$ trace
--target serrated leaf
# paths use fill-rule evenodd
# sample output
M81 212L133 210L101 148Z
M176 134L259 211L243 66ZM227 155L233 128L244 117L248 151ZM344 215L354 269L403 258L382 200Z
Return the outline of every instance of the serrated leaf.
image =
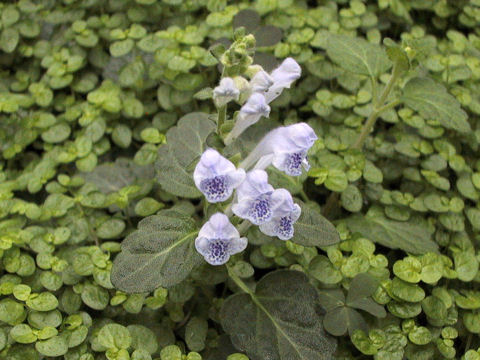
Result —
M268 274L258 282L255 293L247 294L236 294L231 296L225 301L220 314L222 325L226 332L230 335L232 342L237 349L246 353L253 360L314 360L331 359L336 347L336 340L325 334L320 317L316 310L317 298L317 292L309 283L307 278L303 273L287 270L279 270Z
M345 35L331 34L328 37L326 51L331 60L344 69L351 72L358 74L376 77L385 72L390 68L391 64L385 52L380 46L369 42L362 38L357 38Z
M295 234L291 241L304 246L316 246L320 247L332 245L341 241L339 235L333 224L320 214L320 212L313 207L306 204L301 204L302 212L300 217L295 224Z
M401 249L407 252L415 254L423 254L429 252L438 252L438 246L431 238L431 236L427 229L419 224L395 221L379 216L362 216L356 215L346 219L348 227L354 232L358 232L363 236L379 244L392 249Z
M427 119L439 120L440 124L447 128L456 130L463 133L467 133L472 130L467 120L467 113L461 109L460 104L453 96L448 93L444 86L429 78L423 78L417 77L408 81L403 90L403 94L401 98L406 105L419 112L421 116Z
M194 162L198 161L205 148L206 139L212 133L215 128L215 124L209 118L207 114L198 112L199 113L191 113L181 118L176 126L170 129L166 135L167 141L167 145L160 147L155 165L158 181L163 189L174 195L189 198L201 197L201 194L195 186L192 175L194 167Z
M194 266L200 263L201 257L195 250L194 241L198 232L195 222L189 216L172 210L165 210L156 215L150 216L139 222L138 229L129 235L122 243L122 251L115 259L112 270L111 280L116 288L129 293L149 292L159 287L170 287L179 283L189 275Z

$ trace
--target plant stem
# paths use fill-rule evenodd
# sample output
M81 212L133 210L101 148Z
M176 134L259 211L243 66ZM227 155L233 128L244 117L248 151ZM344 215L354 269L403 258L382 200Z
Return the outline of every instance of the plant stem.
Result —
M372 129L379 115L384 111L394 107L399 104L399 100L396 100L384 106L384 104L390 93L400 74L399 68L397 64L395 63L392 71L392 75L377 102L373 101L373 109L367 120L363 126L360 134L355 142L352 146L353 149L361 149L368 135Z
M371 79L372 87L372 102L375 103L376 103L378 94L377 91L378 93L377 87L378 89L376 77L372 76L369 78Z
M387 84L381 94L379 99L377 99L377 88L375 79L371 77L372 83L372 97L373 109L362 128L362 129L357 139L351 147L353 149L362 149L368 135L374 126L380 114L385 111L393 108L398 105L401 101L397 99L387 104L384 104L399 77L401 73L397 63L395 63L392 70L392 74ZM323 210L323 215L327 217L333 209L335 209L338 202L339 194L332 192L329 196Z
M249 229L252 224L249 221L245 220L240 224L240 226L238 228L240 235L245 235L246 231Z
M243 281L242 279L235 274L231 266L227 263L226 267L227 267L228 274L230 277L241 290L248 294L253 298L253 293Z
M223 125L226 119L227 106L225 105L221 107L220 107L218 111L217 128L217 133L220 137L221 135L221 128Z

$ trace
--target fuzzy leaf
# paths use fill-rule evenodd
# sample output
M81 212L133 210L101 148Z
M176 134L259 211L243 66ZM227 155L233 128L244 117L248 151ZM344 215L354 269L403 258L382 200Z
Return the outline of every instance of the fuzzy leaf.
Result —
M169 130L166 135L167 139L167 145L160 147L155 167L158 181L163 188L171 194L183 197L192 198L201 197L201 194L195 186L192 175L195 163L199 159L205 148L205 143L207 138L213 131L215 126L206 113L190 113L180 119L177 125Z
M438 246L431 238L430 234L425 227L417 224L390 220L386 218L378 216L358 216L356 215L346 219L348 227L354 232L358 232L363 236L377 243L392 249L401 249L407 252L417 254L423 254L429 252L438 252Z
M329 34L326 49L329 57L338 65L348 71L358 74L376 77L388 70L391 64L384 50L380 46L369 42L362 38L357 38L349 36L336 34Z
M194 241L197 235L198 231L194 222L190 217L175 211L165 210L160 213L143 219L138 225L138 229L129 235L122 243L122 251L115 259L112 270L111 280L115 287L123 291L130 293L148 292L160 287L170 287L179 283L188 276L193 267L200 263L200 257L194 247Z
M93 184L103 193L107 194L118 191L125 187L133 184L138 180L145 180L153 178L153 172L150 166L140 166L128 159L124 158L120 158L112 163L105 163L96 167L92 172L79 174L87 181Z
M403 94L402 99L406 105L419 112L423 118L439 120L440 124L447 128L456 130L463 133L468 133L471 129L470 125L467 120L467 113L461 109L459 102L451 95L447 91L442 85L429 78L423 78L417 77L408 81L403 90Z
M304 246L316 246L321 247L335 244L341 241L335 226L325 218L313 207L306 204L301 204L302 212L300 217L295 224L295 234L291 241Z
M235 294L228 298L223 305L220 315L223 328L230 335L232 342L237 349L246 353L253 360L314 360L331 359L336 347L336 340L330 337L323 331L321 319L316 310L317 298L316 290L310 285L306 276L299 272L287 270L280 270L268 274L258 282L255 293L247 294Z

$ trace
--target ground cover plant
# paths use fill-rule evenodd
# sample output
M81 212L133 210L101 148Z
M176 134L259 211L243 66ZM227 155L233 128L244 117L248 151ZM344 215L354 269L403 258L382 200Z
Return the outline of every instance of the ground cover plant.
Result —
M181 360L480 359L480 293L479 284L480 202L480 125L480 1L390 0L367 1L323 0L191 1L171 0L23 0L0 3L0 360L60 359L75 360Z

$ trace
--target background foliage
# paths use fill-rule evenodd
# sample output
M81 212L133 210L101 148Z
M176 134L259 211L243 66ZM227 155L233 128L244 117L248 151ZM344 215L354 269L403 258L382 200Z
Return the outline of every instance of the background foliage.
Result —
M69 360L113 359L210 360L237 360L262 359L262 342L237 336L243 331L252 332L250 320L266 325L257 334L268 348L272 341L282 343L272 359L292 359L283 339L291 339L295 319L315 341L307 353L300 338L293 342L300 360L314 358L338 341L337 359L480 359L480 311L479 269L480 191L479 128L480 100L480 2L476 0L295 1L291 0L225 1L140 0L24 1L0 4L0 346L0 358L10 360L64 357ZM159 224L140 219L158 213L156 218L184 223L185 233L200 219L196 188L175 164L194 160L197 155L176 150L166 133L182 127L179 119L190 112L215 112L203 89L217 84L219 75L216 57L208 50L215 42L231 43L234 26L243 25L258 38L255 61L270 70L278 60L292 55L304 69L301 80L272 104L271 117L251 133L282 123L309 122L320 138L310 156L312 170L298 182L273 172L276 181L334 222L342 241L335 245L315 247L307 238L290 242L274 241L251 229L248 236L252 245L229 272L248 283L250 296L238 293L225 270L190 260L191 274L176 286L129 294L114 289L109 277L122 240L132 233L128 246L135 250L135 230L148 233ZM402 101L381 113L372 134L366 137L363 148L356 143L363 124L372 111L372 77L387 85L392 70L389 58L399 65L398 83L389 95ZM292 302L256 316L251 305L268 307L281 292L296 290L301 296L303 306ZM320 220L305 214L298 224L321 234ZM285 308L312 315L309 319L280 318ZM167 271L175 252L153 258ZM299 287L292 290L276 278L283 274ZM168 179L160 175L165 168L176 174ZM273 296L268 284L279 284ZM167 161L176 151L184 156Z

